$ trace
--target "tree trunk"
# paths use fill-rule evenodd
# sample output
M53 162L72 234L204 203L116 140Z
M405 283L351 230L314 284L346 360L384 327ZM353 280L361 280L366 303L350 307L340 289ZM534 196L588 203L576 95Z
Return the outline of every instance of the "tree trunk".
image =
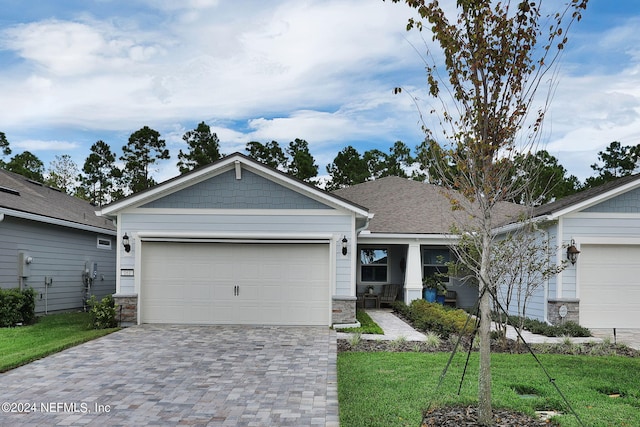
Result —
M479 328L480 342L479 380L478 387L478 412L479 416L478 421L481 426L488 426L492 424L491 379L491 357L490 340L491 318L491 297L489 292L484 290L486 286L490 286L489 273L491 249L491 238L487 233L482 239L482 254L480 270L480 281L479 285L480 299L480 324Z

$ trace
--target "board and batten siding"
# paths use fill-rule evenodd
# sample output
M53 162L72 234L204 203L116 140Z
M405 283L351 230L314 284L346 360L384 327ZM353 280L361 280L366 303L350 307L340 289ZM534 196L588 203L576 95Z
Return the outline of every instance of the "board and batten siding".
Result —
M187 210L183 212L168 213L164 210L146 209L138 209L131 212L120 213L121 232L134 237L138 233L149 233L159 236L183 233L187 234L216 235L241 235L251 239L252 235L264 237L266 232L272 239L285 239L289 236L296 235L302 236L314 233L333 236L340 241L344 234L351 243L352 239L353 216L339 213L333 210L300 213L279 211L277 215L266 212L235 211L219 210L199 213L195 210ZM335 295L348 296L352 294L351 287L352 278L351 257L356 255L350 252L344 257L341 252L341 244L335 244L335 255L336 284ZM120 249L120 269L135 269L135 241L130 254ZM118 294L137 294L134 277L120 277Z
M6 215L0 226L0 288L15 288L19 286L18 271L18 252L24 252L33 258L33 262L29 265L29 276L23 279L24 286L34 288L36 292L36 313L51 312L83 308L83 272L87 262L97 262L97 278L94 282L91 292L99 298L113 294L115 290L116 250L116 236L85 231L18 218ZM97 241L98 237L111 240L111 249L98 248ZM53 281L51 286L45 289L45 277L51 277Z

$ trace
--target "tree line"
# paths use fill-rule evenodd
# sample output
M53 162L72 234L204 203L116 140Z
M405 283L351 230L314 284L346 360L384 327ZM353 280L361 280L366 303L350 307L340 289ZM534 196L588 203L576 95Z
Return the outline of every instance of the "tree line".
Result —
M154 186L156 183L152 176L153 168L160 160L170 159L170 154L159 132L145 126L131 134L119 157L106 142L100 140L91 145L90 152L80 169L68 154L56 156L45 173L44 163L31 152L25 151L6 160L13 152L4 132L0 132L0 167L82 198L100 206ZM330 191L388 176L396 176L441 185L443 168L450 179L459 172L453 158L439 151L434 141L425 140L412 150L403 141L396 141L387 152L376 149L360 152L350 145L342 149L326 167L329 178L323 182L317 178L319 169L306 140L297 138L283 148L276 140L264 143L256 141L247 142L245 149L249 157L303 181L322 187ZM536 204L543 204L636 172L640 161L640 144L632 146L615 141L598 153L598 161L591 165L594 175L581 182L561 165L556 157L544 150L519 154L508 160L512 181L524 183L516 187L527 188L528 194L517 194L511 201L521 204L531 200ZM181 174L209 164L225 156L221 151L218 137L205 122L200 122L195 129L187 131L182 138L187 145L186 151L179 149L177 166ZM123 166L118 168L118 159Z

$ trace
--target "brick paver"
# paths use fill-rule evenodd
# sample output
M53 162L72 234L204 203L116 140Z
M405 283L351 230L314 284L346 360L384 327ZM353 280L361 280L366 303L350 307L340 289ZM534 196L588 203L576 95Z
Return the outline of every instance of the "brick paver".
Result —
M325 327L174 326L164 325L146 325L130 328L70 349L0 375L0 425L21 426L52 425L105 425L139 426L162 425L233 426L339 426L338 413L335 332Z

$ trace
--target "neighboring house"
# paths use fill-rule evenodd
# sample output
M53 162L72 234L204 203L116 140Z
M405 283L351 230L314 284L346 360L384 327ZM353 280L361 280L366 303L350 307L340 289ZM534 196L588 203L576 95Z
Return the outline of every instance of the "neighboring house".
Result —
M633 175L616 180L539 207L533 212L533 220L544 224L551 241L558 247L555 263L559 264L567 258L567 249L572 246L579 251L575 264L568 263L566 269L552 279L533 296L527 316L555 323L563 319L576 321L587 328L640 328L640 175Z
M237 153L102 208L100 215L117 220L118 235L116 302L124 308L124 319L136 323L250 324L328 325L355 321L356 232L366 226L369 216L367 209L286 175ZM126 234L129 247L125 248L122 241Z
M91 293L100 298L113 293L115 289L116 232L112 221L95 215L95 207L89 203L17 174L0 169L0 288L32 287L36 292L36 314L83 308L86 299Z

